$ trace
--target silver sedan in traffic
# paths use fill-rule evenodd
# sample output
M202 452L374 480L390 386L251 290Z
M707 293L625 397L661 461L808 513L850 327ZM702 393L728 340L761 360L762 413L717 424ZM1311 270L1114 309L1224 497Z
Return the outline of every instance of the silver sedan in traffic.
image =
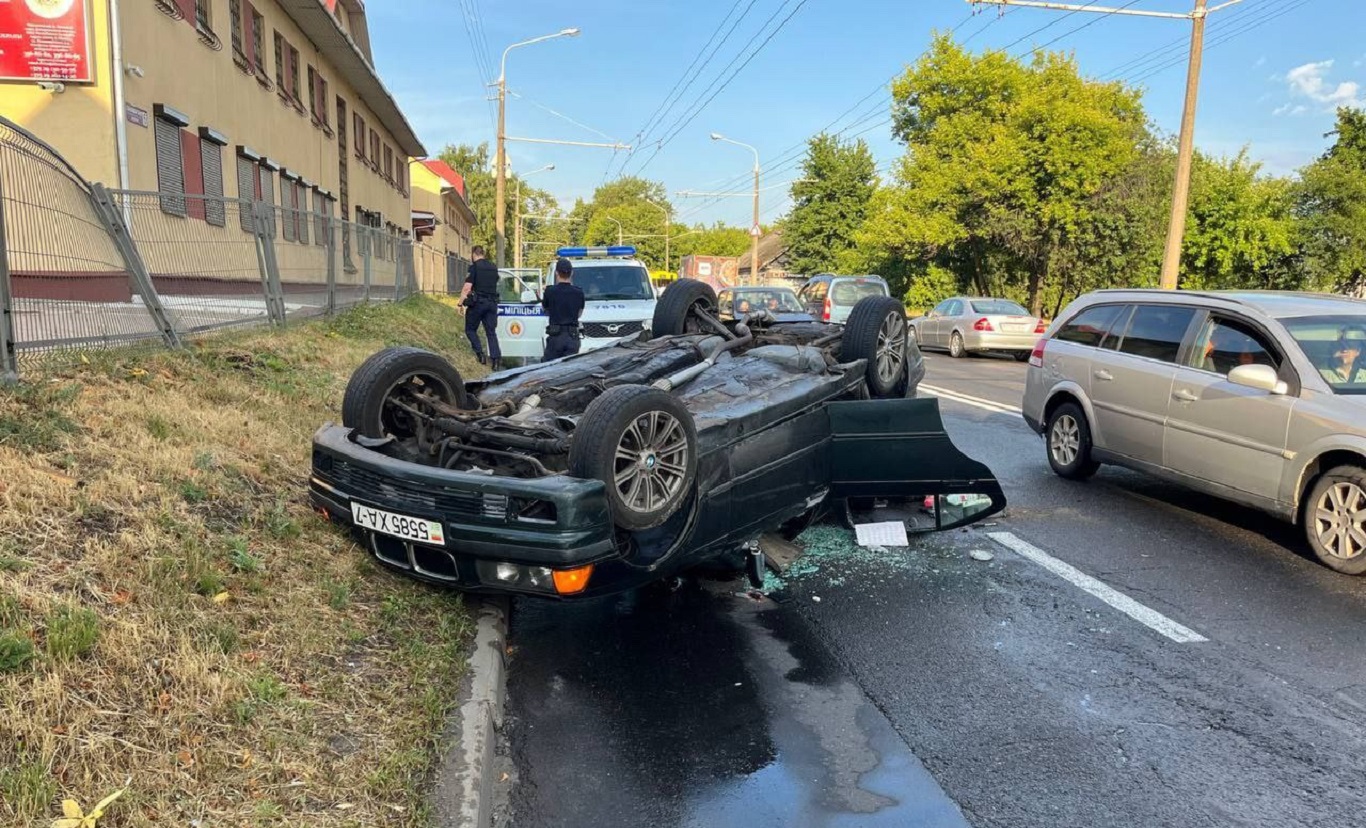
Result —
M921 349L934 348L947 350L955 359L971 353L992 351L1012 354L1019 362L1027 360L1034 346L1047 327L1043 320L1031 314L1018 303L1002 298L954 297L940 303L922 317L910 320L911 331Z

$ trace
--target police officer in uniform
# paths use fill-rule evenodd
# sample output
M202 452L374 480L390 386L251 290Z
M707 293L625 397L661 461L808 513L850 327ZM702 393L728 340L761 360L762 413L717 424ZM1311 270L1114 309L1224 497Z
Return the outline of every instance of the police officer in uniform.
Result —
M585 306L585 295L582 289L571 283L573 267L569 259L560 258L555 265L556 283L546 289L542 301L548 315L547 342L542 361L548 361L578 353L581 343L579 320Z
M496 331L498 315L498 289L499 273L497 267L486 258L485 248L476 245L471 251L472 261L461 294L461 305L466 307L465 330L473 351L480 364L487 364L483 348L478 335L478 328L483 325L488 342L488 353L493 371L501 369L501 353Z

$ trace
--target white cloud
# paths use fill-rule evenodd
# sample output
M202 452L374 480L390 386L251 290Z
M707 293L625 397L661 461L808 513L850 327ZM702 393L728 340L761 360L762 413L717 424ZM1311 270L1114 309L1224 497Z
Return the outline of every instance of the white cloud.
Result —
M1342 81L1333 86L1325 77L1334 66L1335 60L1326 60L1321 62L1309 63L1290 70L1285 77L1293 97L1305 98L1329 111L1341 106L1366 107L1366 96L1363 96L1360 84L1354 81Z
M1304 114L1308 112L1308 107L1302 104L1287 103L1282 106L1277 108L1273 112L1273 116L1295 116Z
M1254 65L1256 67L1260 67L1264 66L1267 62L1267 57L1263 55L1259 57L1256 61Z

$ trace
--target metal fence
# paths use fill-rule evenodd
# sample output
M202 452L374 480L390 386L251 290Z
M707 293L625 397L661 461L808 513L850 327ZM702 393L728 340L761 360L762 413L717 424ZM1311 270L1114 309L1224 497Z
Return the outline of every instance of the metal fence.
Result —
M113 190L86 182L55 150L27 131L0 116L0 380L14 379L22 366L91 349L140 342L159 342L177 348L186 336L250 324L284 324L293 318L328 314L362 302L402 299L418 290L418 257L410 240L316 212L288 209L259 201L197 195Z

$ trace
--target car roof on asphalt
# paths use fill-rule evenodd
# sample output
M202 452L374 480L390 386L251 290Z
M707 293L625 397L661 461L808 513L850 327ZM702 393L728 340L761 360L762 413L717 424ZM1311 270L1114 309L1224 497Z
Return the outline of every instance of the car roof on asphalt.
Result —
M1366 300L1336 294L1284 291L1183 291L1175 292L1156 289L1115 289L1095 291L1098 296L1136 300L1159 298L1174 298L1178 300L1195 301L1202 299L1216 299L1252 307L1273 318L1285 318L1312 315L1326 315L1348 313L1366 313Z

